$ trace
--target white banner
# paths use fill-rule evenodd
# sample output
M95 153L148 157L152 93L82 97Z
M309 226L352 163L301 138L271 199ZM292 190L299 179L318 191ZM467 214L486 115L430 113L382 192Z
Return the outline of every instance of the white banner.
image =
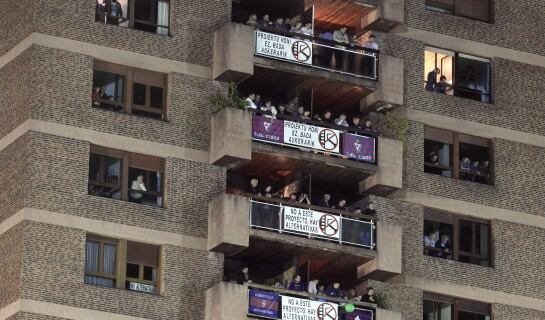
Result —
M338 309L338 305L331 302L323 302L298 298L287 296L281 296L281 302L282 320L339 320Z
M284 121L284 143L324 151L335 153L340 153L341 131L333 129L326 128L289 121Z
M284 217L283 230L299 232L336 239L340 239L340 232L341 220L340 216L318 212L311 210L285 206L287 207L283 207L284 213Z
M305 64L312 64L312 42L269 33L256 30L255 49L256 54L280 59L292 61Z
M129 285L129 289L131 290L149 293L154 293L155 291L155 286L151 285L142 284L140 283L130 282Z

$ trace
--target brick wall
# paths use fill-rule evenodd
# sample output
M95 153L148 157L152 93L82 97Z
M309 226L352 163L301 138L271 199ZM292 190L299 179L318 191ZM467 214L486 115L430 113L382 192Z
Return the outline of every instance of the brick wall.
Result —
M545 169L541 163L545 156L545 148L537 147L500 139L493 139L494 151L493 160L495 185L491 186L425 173L423 165L424 157L424 124L411 122L409 130L408 142L404 159L404 166L405 170L403 183L405 188L424 193L471 202L482 205L501 208L536 215L545 216L543 209L545 205L545 191L542 187L545 182Z
M493 320L528 320L530 319L535 320L545 320L545 312L536 311L512 306L493 304L492 308Z
M494 258L493 262L494 268L486 267L465 263L451 261L423 255L423 242L424 228L423 207L416 205L382 198L374 197L377 208L379 219L403 225L403 273L420 277L487 289L541 299L545 299L545 293L542 289L545 285L545 276L542 271L542 262L545 257L545 252L536 248L536 243L541 243L545 241L544 229L496 220L491 222Z
M8 320L63 320L67 318L62 318L49 316L41 315L33 313L21 312L20 312L15 315L7 319Z
M8 4L10 5L5 5L0 8L0 15L3 19L0 19L0 57L32 33L32 0L22 0L20 1L13 1Z
M6 65L0 69L0 138L3 137L23 122L28 119L30 114L29 109L30 76L31 72L30 63L31 65L31 50L27 50Z
M152 319L203 319L205 297L204 292L215 283L221 280L223 260L220 255L173 246L164 246L164 295L160 296L84 284L85 238L85 231L34 222L27 222L25 227L24 278L24 298L67 305L71 306Z
M34 31L129 51L207 66L211 66L212 58L213 31L218 29L230 20L231 14L231 0L211 0L205 1L193 0L171 1L171 36L162 36L152 33L130 29L123 27L103 24L95 22L95 1L89 0L68 0L34 1Z
M471 40L541 55L545 55L545 33L537 31L543 28L542 18L545 14L545 5L542 1L526 0L515 1L511 0L490 0L494 5L493 11L494 23L492 24L430 11L425 9L425 0L405 0L405 20L407 25L411 27Z
M28 181L26 173L26 163L28 156L27 142L28 143L27 135L24 135L4 149L0 151L0 223L24 207L24 198L27 193Z
M89 144L78 140L32 132L30 136L30 157L29 178L32 183L27 193L27 206L47 210L118 223L201 237L207 237L208 202L225 191L225 169L204 164L180 159L167 158L165 172L165 208L158 208L88 195L88 185Z
M542 103L545 99L545 92L542 88L545 81L545 69L504 59L494 58L492 62L492 94L493 104L489 104L478 101L430 92L424 90L424 77L430 70L424 70L424 43L390 34L384 40L383 51L388 54L402 58L404 62L404 103L407 108L434 113L465 120L541 135L545 135L545 128L542 124L541 119L545 118L545 108ZM490 55L493 59L493 51Z
M6 306L17 300L21 297L21 275L23 255L23 249L22 245L23 237L23 224L20 224L0 235L0 310Z
M423 298L422 290L406 287L402 285L375 281L369 281L368 285L373 287L376 291L385 293L388 306L388 310L399 312L402 314L402 319L407 320L422 320L423 312L422 296Z
M202 150L208 150L210 137L210 126L212 110L208 101L209 95L224 87L214 82L182 74L169 73L168 96L168 122L138 116L123 114L91 107L91 98L93 71L93 61L91 57L65 51L38 46L34 46L33 55L32 86L33 90L32 117L36 119L55 122L149 141Z

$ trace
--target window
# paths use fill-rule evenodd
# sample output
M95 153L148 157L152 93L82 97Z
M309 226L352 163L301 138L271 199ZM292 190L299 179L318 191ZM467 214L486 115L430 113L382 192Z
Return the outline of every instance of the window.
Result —
M491 77L490 64L489 59L472 56L465 54L436 48L426 47L424 55L425 63L424 78L426 90L454 96L461 97L488 103L491 102L491 86L490 81Z
M426 208L424 215L424 254L430 256L436 257L489 267L491 266L491 240L490 223L485 220L481 220L469 217L455 215L445 212Z
M434 174L490 185L494 182L492 180L491 147L491 141L487 139L425 126L424 157L424 172Z
M126 27L158 34L163 35L169 35L169 21L170 1L166 0L104 0L96 3L95 20L99 22Z
M125 152L92 145L91 150L89 166L89 194L113 199L127 201L159 207L163 206L163 183L164 159L144 155Z
M492 0L426 0L426 8L430 10L444 13L468 18L488 22L492 22L491 8Z
M491 308L490 304L458 298L428 293L424 292L423 309L423 320L491 320Z
M160 73L127 67L99 61L95 61L93 77L92 102L93 106L105 109L139 115L166 120L166 108L165 104L166 100L167 76Z
M115 240L96 235L87 235L86 246L85 275L85 283L90 284L131 290L154 294L158 294L158 280L160 267L159 264L160 248L157 246L129 241L123 240Z

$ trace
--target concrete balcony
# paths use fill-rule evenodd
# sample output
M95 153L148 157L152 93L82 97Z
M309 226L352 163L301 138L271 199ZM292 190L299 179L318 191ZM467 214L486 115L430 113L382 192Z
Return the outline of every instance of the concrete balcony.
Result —
M283 308L283 305L288 305L291 301L298 302L302 305L307 306L306 314L323 312L322 305L327 305L330 317L327 319L341 319L345 312L341 306L349 301L333 298L328 298L324 301L324 297L315 297L305 293L297 292L269 287L240 285L226 282L221 282L206 291L205 320L234 320L253 319L252 315L262 316L266 315L271 319L283 319L280 315L282 311L289 313L296 317L295 311L288 308ZM354 302L350 301L355 305L354 315L361 314L363 319L368 319L372 314L372 319L381 320L401 320L401 313L377 308L375 305ZM319 298L323 301L316 300Z
M365 106L372 105L378 101L398 105L403 105L403 64L401 59L385 55L372 50L355 47L339 48L338 43L300 35L288 33L273 29L257 30L251 26L235 23L228 23L214 33L214 53L213 74L214 80L239 83L254 75L254 67L269 68L299 75L309 75L333 81L340 81L363 87L377 92L361 103ZM382 15L393 15L399 9L392 4L399 2L403 8L403 1L397 0L391 0L383 7L374 11L378 12L383 11ZM385 20L372 16L377 25L389 25ZM400 16L403 17L403 9Z
M347 179L360 185L360 192L369 191L382 195L402 188L402 168L403 146L400 141L364 133L349 132L346 128L325 127L323 124L310 122L304 124L279 118L274 120L245 111L225 108L212 117L212 128L210 158L211 163L231 167L253 166L266 160L269 168L281 170L288 164L293 168L297 168L325 176ZM305 136L305 139L295 138Z
M345 265L349 271L352 265L359 278L384 279L401 273L401 240L402 230L400 226L383 222L361 215L356 216L347 212L313 206L305 206L300 204L271 199L258 199L229 194L223 194L209 203L208 236L207 247L209 251L219 252L229 256L244 256L247 249L254 258L261 254L268 255L270 249L273 245L277 255L286 257L292 252L304 252L309 255L319 256L321 260L330 260L332 265L339 263Z

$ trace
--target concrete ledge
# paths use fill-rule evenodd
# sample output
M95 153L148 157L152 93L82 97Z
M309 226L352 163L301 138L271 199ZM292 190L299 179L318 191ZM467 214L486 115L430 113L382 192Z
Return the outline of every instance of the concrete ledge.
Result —
M378 102L382 102L400 106L404 105L404 61L399 58L382 54L380 54L379 61L379 78L377 90L367 96L363 99L361 104L364 109L369 108L376 104Z
M400 24L404 24L404 0L382 0L377 2L377 9L369 14L364 18L367 20L362 23L368 24L367 29L380 31L383 32L387 32Z
M393 311L382 309L378 309L377 307L376 312L376 320L400 320L403 318L402 317L401 313Z
M254 28L238 23L228 23L219 30L214 33L213 72L213 79L228 82L240 82L253 74L254 36Z
M224 282L220 282L206 291L205 320L242 320L247 319L247 308L248 304L247 291L247 286Z
M251 139L252 129L252 114L243 110L228 108L224 108L212 117L210 152L210 163L218 165L234 165L243 161L251 159L252 147Z
M250 198L228 194L222 194L209 203L208 235L207 248L210 251L220 252L229 255L233 255L249 246L249 233L250 229L249 222Z
M384 281L396 275L401 274L402 270L402 228L400 225L396 225L380 221L377 221L377 258L374 259L358 267L358 278L367 277L365 278Z
M377 159L378 169L376 174L368 178L360 183L360 192L370 192L379 195L386 195L396 190L402 188L403 160L403 143L400 141L388 138L378 137L377 150Z

